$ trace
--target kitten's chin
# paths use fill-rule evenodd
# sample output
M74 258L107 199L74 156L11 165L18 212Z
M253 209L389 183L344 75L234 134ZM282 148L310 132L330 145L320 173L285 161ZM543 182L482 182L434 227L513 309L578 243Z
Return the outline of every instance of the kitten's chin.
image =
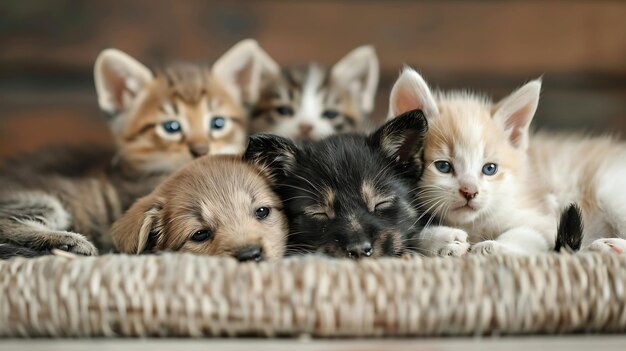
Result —
M466 224L475 221L481 212L481 207L474 205L470 206L468 205L464 205L459 207L448 212L446 220L453 223L462 224Z

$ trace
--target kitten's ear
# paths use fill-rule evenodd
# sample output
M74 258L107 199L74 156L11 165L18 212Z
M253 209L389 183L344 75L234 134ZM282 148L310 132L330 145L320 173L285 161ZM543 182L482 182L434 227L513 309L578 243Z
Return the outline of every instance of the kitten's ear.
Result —
M110 233L115 246L121 253L140 254L148 249L149 241L154 240L155 235L158 237L162 235L162 227L160 219L160 212L162 209L163 200L158 198L154 195L148 195L136 201L124 215L112 225Z
M334 83L349 90L359 101L360 107L364 113L370 114L374 108L374 103L379 77L379 63L374 47L367 45L354 49L334 65L331 70L331 78Z
M409 67L405 67L400 76L393 86L390 96L390 103L388 117L390 119L412 110L421 109L427 118L433 118L439 114L437 105L429 87L424 79L414 70Z
M243 157L247 161L257 165L263 170L267 172L270 178L285 175L296 161L297 151L296 145L290 140L286 138L269 134L254 134L249 137L248 145Z
M262 80L269 76L276 76L280 74L280 68L276 62L261 48L255 40L247 39L238 43L229 50L216 61L212 68L212 76L219 80L229 95L238 103L245 105L250 105L255 103L258 99L261 87Z
M138 61L122 51L115 49L106 49L99 54L96 60L94 68L94 76L99 105L102 110L109 115L113 115L126 110L132 105L135 99L146 85L154 79L152 72Z
M523 86L496 104L493 109L493 118L503 126L512 145L517 148L524 150L528 148L529 129L530 125L538 106L541 88L541 79L536 79Z
M370 138L371 142L376 148L380 148L386 156L397 161L397 162L415 164L421 169L422 165L421 157L423 152L424 140L428 128L428 124L422 110L412 110L401 115L387 122L375 132Z

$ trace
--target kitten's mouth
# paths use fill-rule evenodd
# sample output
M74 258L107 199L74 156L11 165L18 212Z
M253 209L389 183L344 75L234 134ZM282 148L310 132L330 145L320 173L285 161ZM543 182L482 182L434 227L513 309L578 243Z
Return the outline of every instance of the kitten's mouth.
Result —
M455 209L455 211L464 211L471 212L478 211L479 209L479 207L474 204L467 202L467 203Z

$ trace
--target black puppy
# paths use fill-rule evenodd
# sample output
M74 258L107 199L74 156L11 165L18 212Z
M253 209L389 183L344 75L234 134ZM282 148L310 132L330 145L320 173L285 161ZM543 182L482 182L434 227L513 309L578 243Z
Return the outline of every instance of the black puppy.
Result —
M275 190L282 199L289 222L290 231L288 245L290 253L316 252L338 257L360 258L365 257L398 256L412 248L412 241L421 230L418 211L414 205L415 185L422 172L422 158L424 137L427 130L427 123L422 111L414 110L389 121L370 136L351 134L334 135L320 141L307 143L297 146L290 140L274 135L258 134L250 137L249 144L244 157L264 167L276 184Z

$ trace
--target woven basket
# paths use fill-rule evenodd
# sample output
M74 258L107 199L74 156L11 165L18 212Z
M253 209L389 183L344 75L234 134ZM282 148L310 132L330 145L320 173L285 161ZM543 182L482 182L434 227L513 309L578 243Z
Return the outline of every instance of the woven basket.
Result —
M626 332L626 256L589 254L549 255L522 258L506 257L426 258L363 260L358 262L311 257L295 258L272 262L239 264L232 259L173 254L154 256L107 255L99 257L70 259L52 256L35 259L16 259L0 263L0 336L9 337L48 336L52 337L189 336L295 336L304 334L321 337L422 336L592 332Z

